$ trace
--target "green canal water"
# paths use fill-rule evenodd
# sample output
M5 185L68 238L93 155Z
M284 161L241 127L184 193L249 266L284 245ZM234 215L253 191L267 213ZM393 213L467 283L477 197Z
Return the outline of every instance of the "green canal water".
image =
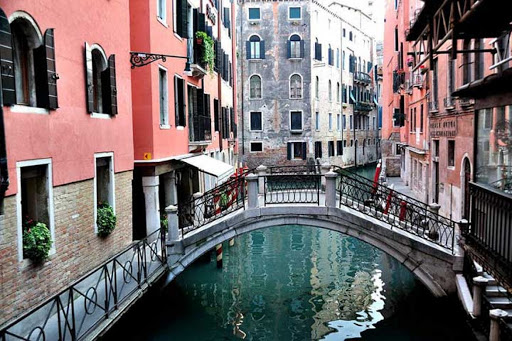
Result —
M197 261L167 286L155 289L125 315L103 339L110 340L362 340L472 340L456 298L435 299L410 271L385 253L359 240L331 231L306 226L280 226L257 231L236 238L234 247L224 243L223 268L217 269L214 252Z

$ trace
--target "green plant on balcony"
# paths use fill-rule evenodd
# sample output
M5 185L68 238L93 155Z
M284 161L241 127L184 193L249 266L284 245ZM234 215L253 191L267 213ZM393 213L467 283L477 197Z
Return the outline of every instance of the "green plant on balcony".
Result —
M213 39L204 32L202 31L197 31L195 36L197 42L201 41L200 46L202 46L202 62L208 66L208 70L210 74L213 74L215 56Z
M161 214L160 219L160 225L161 231L167 232L168 230L168 219L166 214Z
M97 221L96 219L97 227L97 235L100 237L105 237L109 235L115 228L116 224L116 217L113 208L107 203L99 203L97 210Z
M23 225L23 256L30 259L36 263L40 263L47 259L52 243L50 230L48 228L45 223L35 221L27 218Z

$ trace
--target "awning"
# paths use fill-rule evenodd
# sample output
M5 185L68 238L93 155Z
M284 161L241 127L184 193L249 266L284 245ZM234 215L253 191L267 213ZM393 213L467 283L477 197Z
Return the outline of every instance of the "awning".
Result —
M203 154L204 155L200 155L179 160L203 172L216 177L220 179L227 177L234 173L234 167L224 162L215 159Z
M379 104L376 95L373 99L374 102L377 107L378 107Z

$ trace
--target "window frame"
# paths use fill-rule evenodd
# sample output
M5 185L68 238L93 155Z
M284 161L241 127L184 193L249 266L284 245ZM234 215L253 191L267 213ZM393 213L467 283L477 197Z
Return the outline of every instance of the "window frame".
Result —
M249 36L248 40L250 49L249 54L250 58L247 60L260 60L265 59L261 56L266 52L264 50L262 55L261 42L263 41L262 37L258 34L254 33ZM253 48L255 49L256 47L256 43L258 46L258 53L257 58L255 53L253 53ZM250 39L254 37L256 37L260 40L256 41L253 41Z
M162 65L158 65L159 92L159 100L162 96L161 92L162 88L161 87L161 77L163 72L165 81L164 86L164 120L162 120L162 109L161 105L162 103L160 99L159 103L160 123L160 129L170 129L169 106L169 101L168 78L168 70L164 67Z
M166 27L168 27L167 20L167 0L156 0L157 2L157 19L160 23ZM163 3L163 13L159 13L160 11L160 3ZM163 14L161 17L160 14Z
M263 130L263 115L261 111L250 111L249 114L249 130L252 132L262 132ZM257 114L255 113L259 113L260 115L259 123L260 129L252 129L252 121L253 117L252 114Z
M294 100L302 100L303 98L304 87L303 84L303 76L299 73L294 73L289 76L289 99ZM298 97L292 97L292 77L295 76L299 76L300 80L300 96Z
M450 169L455 169L455 163L456 151L455 153L456 145L455 140L451 139L450 139L448 140L447 141L447 168ZM452 148L451 149L451 144L454 147Z
M261 21L261 8L259 7L248 7L247 16L248 20L251 22L256 22ZM259 18L255 19L251 18L250 15L251 10L255 10L256 9L258 10L258 14Z
M288 37L288 41L290 45L290 58L288 59L300 59L304 58L303 54L302 53L302 48L303 40L301 35L297 33L293 33ZM298 56L294 56L292 52L295 50L292 47L292 43L294 43L298 44L298 52L299 50ZM295 37L296 36L300 39L298 40L292 40L292 37Z
M112 208L115 215L116 211L115 188L115 171L114 156L114 152L104 152L100 153L94 153L94 173L93 184L94 188L93 193L93 201L94 233L96 234L98 231L96 220L97 222L97 194L98 190L97 185L97 159L102 158L110 158L109 170L111 179L109 193L109 204Z
M288 20L294 21L297 20L302 20L302 7L300 6L289 6L288 9ZM293 9L299 9L299 14L300 14L299 18L292 18L291 15L291 10Z
M182 107L182 112L178 113L183 115L182 116L182 117L177 117L181 120L181 118L183 118L184 122L180 122L176 122L176 111L177 109L175 104L175 126L177 130L183 130L185 126L186 128L187 123L188 109L188 103L187 84L186 80L178 74L174 74L174 98L175 102L178 94L178 79L181 80L183 88L183 96L182 100L184 105ZM178 123L184 123L184 125L180 124Z
M259 100L263 99L263 94L262 79L261 75L256 73L249 76L249 99L252 100ZM252 85L251 84L251 79L254 77L258 77L260 81L260 97L252 97L252 93L251 89Z
M304 129L304 118L303 111L301 110L290 110L289 113L289 126L290 132L295 133L302 133ZM301 121L301 125L300 129L293 129L292 126L292 113L300 113L301 117L300 123Z

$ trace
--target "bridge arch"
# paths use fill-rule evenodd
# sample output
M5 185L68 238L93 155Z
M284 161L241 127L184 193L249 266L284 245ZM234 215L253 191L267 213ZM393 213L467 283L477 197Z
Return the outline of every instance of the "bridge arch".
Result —
M354 237L379 249L396 259L408 269L437 297L442 296L455 291L455 276L453 269L456 257L440 247L432 243L428 243L418 237L401 230L391 229L387 224L345 207L337 208L291 205L280 205L239 211L202 228L187 234L181 241L170 246L168 250L170 268L171 272L169 280L177 276L199 257L219 244L236 236L262 229L276 226L301 225L331 230Z

